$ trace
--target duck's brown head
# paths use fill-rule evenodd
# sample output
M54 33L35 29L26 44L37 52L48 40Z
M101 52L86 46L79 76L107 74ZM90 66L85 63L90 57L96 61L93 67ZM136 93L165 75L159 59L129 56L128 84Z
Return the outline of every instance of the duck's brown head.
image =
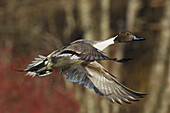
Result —
M136 41L146 40L144 39L146 38L139 38L135 36L132 32L127 31L125 32L120 32L117 36L114 41L119 43L122 42Z

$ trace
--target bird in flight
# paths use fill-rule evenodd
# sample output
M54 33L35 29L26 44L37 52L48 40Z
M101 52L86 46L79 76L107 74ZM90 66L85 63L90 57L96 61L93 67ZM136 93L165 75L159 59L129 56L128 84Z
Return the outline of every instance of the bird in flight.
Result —
M84 87L91 89L92 89L98 94L103 97L104 97L113 103L115 102L119 104L126 103L130 104L130 103L134 101L138 101L139 98L143 98L146 94L135 91L128 88L119 82L117 80L115 76L108 72L108 70L106 69L100 64L96 61L103 60L109 60L117 62L126 62L132 59L127 58L119 59L115 58L111 58L105 55L102 51L104 49L110 45L123 42L136 41L146 40L144 39L146 38L137 38L133 33L129 32L122 32L109 39L102 41L97 41L81 39L73 42L59 50L54 51L46 57L39 54L39 58L35 58L35 61L32 61L32 64L29 64L27 68L25 70L21 70L19 71L26 72L27 72L26 76L27 75L34 77L37 76L39 77L46 76L52 73L54 69L61 69L61 73L62 75L66 75L66 80L68 80L72 82L76 82L80 84L84 84Z

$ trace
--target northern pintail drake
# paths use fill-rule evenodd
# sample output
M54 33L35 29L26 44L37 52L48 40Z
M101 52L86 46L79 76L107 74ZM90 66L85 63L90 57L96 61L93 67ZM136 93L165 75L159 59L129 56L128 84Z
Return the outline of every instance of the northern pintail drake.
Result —
M104 97L113 103L115 102L120 104L125 103L131 103L132 101L136 101L140 98L143 98L146 94L134 91L126 87L117 81L116 77L110 73L101 65L96 61L101 60L112 60L118 62L125 62L129 60L130 59L123 59L117 60L116 58L112 58L108 57L101 52L104 49L110 45L122 42L135 41L144 40L144 38L138 38L130 32L122 32L117 35L116 36L106 40L102 41L97 41L81 39L73 42L71 44L53 52L46 57L39 54L39 58L35 58L35 59L36 60L31 62L33 63L28 65L27 69L23 70L20 71L24 72L28 72L25 74L33 77L38 76L38 77L45 76L51 74L54 69L61 69L61 73L62 75L66 75L66 80L68 80L72 82L77 82L80 84L84 84L84 87L91 89L92 89L99 95Z

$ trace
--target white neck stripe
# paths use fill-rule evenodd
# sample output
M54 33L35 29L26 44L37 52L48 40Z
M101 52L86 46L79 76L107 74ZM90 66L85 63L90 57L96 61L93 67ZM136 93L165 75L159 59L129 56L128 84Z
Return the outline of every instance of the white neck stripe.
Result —
M102 51L104 49L110 45L114 44L114 40L116 39L118 35L116 35L116 36L106 40L102 41L99 42L93 45L93 47L94 47Z

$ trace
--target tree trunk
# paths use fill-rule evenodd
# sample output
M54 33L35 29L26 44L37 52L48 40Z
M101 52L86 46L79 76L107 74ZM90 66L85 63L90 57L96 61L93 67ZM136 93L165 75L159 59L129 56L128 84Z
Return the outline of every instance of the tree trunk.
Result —
M66 24L64 31L63 32L64 38L63 36L64 40L67 40L68 42L71 36L71 34L75 28L75 22L73 10L74 5L74 1L72 0L68 1L63 1L63 6L65 10L66 18L66 22L67 26ZM65 79L65 84L66 88L73 88L73 83L69 81L66 81ZM64 7L65 4L67 7Z
M160 37L158 42L159 42L156 48L155 49L155 53L156 59L153 65L153 67L151 73L150 80L150 84L149 86L151 90L150 95L150 96L146 102L144 109L144 113L156 113L156 110L158 106L160 98L159 96L160 96L162 92L160 91L162 90L161 87L164 83L163 81L163 77L165 77L166 65L167 57L168 59L170 58L166 55L169 54L169 46L170 32L169 34L170 26L170 12L169 14L170 8L170 1L168 0L166 0L165 13L162 19L161 24L162 27L161 32L159 37ZM162 97L161 103L161 107L159 111L161 113L168 113L169 98L169 75L168 75L166 80L168 80L167 82L168 82L162 96L166 96L164 97Z
M105 39L109 38L110 34L110 0L101 0L101 14L100 29L101 36L100 38L101 40L105 40ZM109 113L110 109L109 111L110 107L109 109L109 104L108 100L107 100L104 98L102 98L101 101L101 113ZM106 68L108 67L108 63L106 62L102 62L102 65ZM108 49L106 49L105 52L107 54L109 53Z
M126 21L127 25L126 28L127 26L127 30L132 31L134 30L135 22L136 17L141 7L140 8L141 4L141 0L129 0L128 3L126 17L127 17Z
M80 12L78 12L80 19L80 25L82 26L80 26L84 32L84 38L87 39L94 40L95 36L94 38L93 25L93 23L91 14L92 10L91 12L91 7L92 3L91 5L91 0L78 0L78 7L79 5L78 10Z
M140 6L139 8L140 4L140 0L130 0L127 2L128 6L127 4L126 17L126 23L124 23L126 27L125 29L129 31L132 31L133 32L135 26L134 22L135 24L135 20L137 15L135 15L139 12ZM121 80L121 73L123 70L122 65L120 64L115 64L117 63L113 64L113 66L114 70L110 73L114 73L119 79L120 82ZM115 50L116 50L115 53L116 58L123 58L124 56L124 50L126 45L124 44L125 45L121 45L117 46ZM120 109L121 106L119 105L112 105L112 112L115 113L119 113Z
M168 67L169 70L167 76L167 80L166 78L167 82L166 80L166 85L162 95L161 100L160 102L161 106L158 110L158 113L168 113L168 109L169 111L170 109L169 105L170 107L170 101L167 100L170 98L170 59L169 60L169 67L168 65L169 69ZM168 56L170 57L170 55Z
M170 52L167 51L170 49L170 1L168 0L166 0L165 11L165 15L162 20L161 22L162 26L162 30L161 35L163 39L164 36L164 41L165 39L166 43L164 43L166 47L164 48L167 50L165 50L167 57L165 58L169 59L166 61L168 61L167 68L168 66L167 70L168 68L167 75L167 79L164 80L166 80L165 83L165 89L163 90L160 102L160 108L158 109L158 113L168 113L168 110L170 110L170 101L168 100L170 97Z
M78 11L79 11L78 13L80 18L80 22L81 28L84 32L84 36L83 38L91 40L95 40L94 37L95 37L94 35L93 26L93 22L91 14L92 10L91 12L91 0L78 0ZM93 93L90 89L86 89L86 87L81 97L81 98L85 98L80 100L82 100L81 105L81 111L79 112L84 113L93 113L97 112L97 109L95 109L96 103L95 104L96 100L96 99L94 95L94 91ZM77 91L83 91L83 89L79 90ZM78 92L76 93L80 93L82 92Z

